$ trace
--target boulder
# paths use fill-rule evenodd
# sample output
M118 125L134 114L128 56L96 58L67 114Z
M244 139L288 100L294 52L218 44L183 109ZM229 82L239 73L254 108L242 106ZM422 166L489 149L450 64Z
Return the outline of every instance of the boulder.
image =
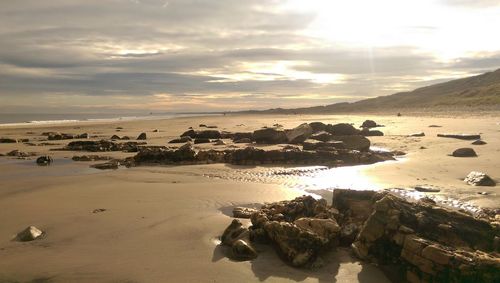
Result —
M321 122L312 122L308 124L313 130L314 133L321 132L321 131L325 131L327 125Z
M365 120L360 127L363 128L369 128L367 129L371 128L378 127L377 123L375 121L371 120Z
M370 146L370 139L369 141L366 137L359 135L349 135L341 136L335 135L334 140L343 142L344 146L348 149L352 149L361 151L365 151L369 150Z
M323 142L312 140L308 140L302 143L304 151L305 150L327 150L340 149L344 149L345 147L344 143L341 141L333 141Z
M246 139L247 139L251 141L253 137L253 133L249 132L238 132L234 133L231 133L231 136L227 138L230 138L235 142L239 140Z
M189 129L189 130L181 134L180 137L184 137L186 136L191 138L195 138L196 136L196 131L192 130L194 129Z
M257 209L245 207L235 207L233 210L233 217L238 218L243 218L250 219L251 215L256 212L257 212Z
M334 136L331 134L327 132L323 131L319 132L318 132L310 136L309 139L325 142L332 140Z
M467 184L475 186L494 186L497 184L496 183L491 177L484 173L475 171L471 171L464 180Z
M19 241L25 242L28 241L32 241L39 238L44 234L41 230L34 226L30 226L25 229L17 234L16 236L16 240Z
M482 137L478 134L437 134L438 137L453 138L465 140L476 140L481 138Z
M36 163L39 165L50 165L53 161L53 160L50 156L46 155L45 156L41 156L36 159Z
M0 143L16 143L18 142L17 139L7 138L0 138Z
M457 157L477 157L477 155L473 148L460 148L453 151L452 156Z
M297 144L295 143L300 143L304 141L310 137L312 135L313 131L312 127L308 124L304 123L292 129L288 130L285 131L285 133L288 143Z
M479 139L480 140L477 140L471 143L473 145L483 145L488 144L484 141Z
M147 137L146 133L142 133L135 139L138 140L146 140L147 138Z
M195 132L194 138L207 139L218 139L222 138L221 134L219 131L215 130L202 130L204 131L199 131Z
M195 144L209 143L212 141L208 138L195 138L194 143Z
M360 131L352 126L351 124L344 123L341 123L333 125L330 124L326 126L325 131L337 136L357 135L361 134L360 133Z
M384 135L383 132L382 132L378 130L369 130L369 128L363 128L363 129L360 133L361 135L366 136L382 136Z
M258 143L265 144L273 144L286 143L288 140L286 135L284 131L275 129L273 128L267 128L263 129L257 130L253 132L253 140Z
M118 135L115 135L111 136L110 140L120 140L121 139Z

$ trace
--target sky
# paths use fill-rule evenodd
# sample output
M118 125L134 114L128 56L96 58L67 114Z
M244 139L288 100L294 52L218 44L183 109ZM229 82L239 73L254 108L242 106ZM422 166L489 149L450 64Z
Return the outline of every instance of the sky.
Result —
M500 0L425 0L413 1L391 0L288 0L50 0L5 0L0 2L0 113L44 113L152 111L159 112L224 111L235 110L302 107L354 101L408 90L435 83L494 70L500 68Z

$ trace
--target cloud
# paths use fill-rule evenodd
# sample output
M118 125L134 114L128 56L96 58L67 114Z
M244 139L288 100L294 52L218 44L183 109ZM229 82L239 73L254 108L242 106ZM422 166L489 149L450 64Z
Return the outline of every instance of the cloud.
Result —
M288 1L268 0L168 0L56 0L50 1L20 0L3 2L0 17L0 109L21 109L28 100L33 107L52 109L59 107L80 109L88 107L128 108L145 109L161 107L182 109L219 109L305 106L355 100L414 88L433 81L475 73L480 70L495 69L500 63L498 53L494 45L487 50L478 50L470 55L444 60L430 50L403 40L397 43L368 45L326 38L311 31L318 21L318 12L313 9L289 9L282 6ZM405 33L414 33L420 37L434 36L442 30L438 23L422 22L400 28ZM464 5L465 1L445 1L450 5ZM364 25L360 24L356 32L363 30ZM334 26L337 31L347 27Z

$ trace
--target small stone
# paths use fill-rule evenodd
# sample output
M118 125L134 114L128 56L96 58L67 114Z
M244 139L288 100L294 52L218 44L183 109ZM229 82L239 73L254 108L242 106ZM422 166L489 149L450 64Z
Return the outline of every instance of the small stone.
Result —
M147 138L147 137L146 133L141 133L137 138L136 140L146 140Z
M39 165L43 166L50 165L53 161L53 160L50 156L46 155L47 156L41 156L37 158L36 163Z
M473 145L483 145L488 144L484 141L479 139L480 140L477 140L471 143Z
M417 133L413 133L408 136L412 137L421 137L425 136L425 133L423 132L419 132Z
M42 236L43 235L43 231L34 226L30 226L28 227L16 235L16 240L24 242L27 241L31 241L36 239Z

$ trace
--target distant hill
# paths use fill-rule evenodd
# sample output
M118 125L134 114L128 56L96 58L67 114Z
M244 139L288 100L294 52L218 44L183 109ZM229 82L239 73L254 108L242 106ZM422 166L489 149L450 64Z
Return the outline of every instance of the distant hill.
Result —
M500 69L479 75L455 80L419 88L409 92L402 92L390 95L367 99L351 103L340 103L323 106L310 107L306 108L285 109L279 108L260 111L246 111L247 113L280 114L311 114L351 112L381 112L390 111L446 109L468 109L466 108L500 110Z

